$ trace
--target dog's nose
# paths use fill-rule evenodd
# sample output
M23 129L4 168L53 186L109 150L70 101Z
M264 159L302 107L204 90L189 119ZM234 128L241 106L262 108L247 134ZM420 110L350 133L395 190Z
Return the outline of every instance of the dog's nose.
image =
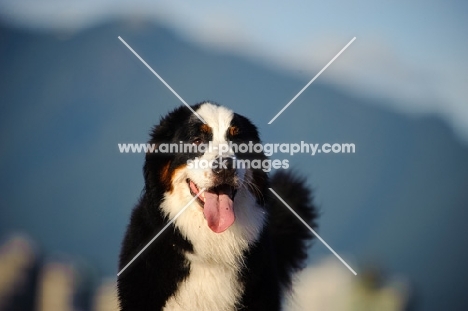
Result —
M232 157L217 157L214 162L214 164L212 168L212 171L216 174L222 174L220 173L229 174L233 174L235 171L234 158Z

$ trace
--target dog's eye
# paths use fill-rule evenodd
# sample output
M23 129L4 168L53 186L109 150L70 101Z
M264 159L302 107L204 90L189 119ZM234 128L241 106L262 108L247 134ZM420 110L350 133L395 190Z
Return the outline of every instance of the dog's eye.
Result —
M196 145L200 145L202 142L203 141L199 138L196 138L191 142Z

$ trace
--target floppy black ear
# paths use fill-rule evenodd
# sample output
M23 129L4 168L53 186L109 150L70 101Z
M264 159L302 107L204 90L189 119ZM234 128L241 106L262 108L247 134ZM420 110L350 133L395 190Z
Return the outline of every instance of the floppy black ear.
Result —
M148 143L154 145L156 149L163 143L179 143L179 141L187 141L191 134L187 130L195 127L191 125L201 122L192 112L187 106L180 106L161 119L159 124L154 126L150 133L150 139ZM146 152L145 163L143 170L145 182L145 192L152 197L153 202L159 203L162 199L162 193L170 190L171 185L170 174L173 157L169 153L153 152ZM197 110L201 104L191 106L193 110ZM150 193L156 189L154 194Z
M235 141L237 140L242 141L251 140L254 142L260 142L260 139L257 127L247 118L234 112L233 118L230 125L236 128L236 133L228 132L226 138L231 141Z
M150 133L150 143L155 143L155 144L175 142L184 138L183 128L182 124L190 126L196 123L202 123L193 113L188 107L184 106L180 106L161 119L159 124L153 127ZM200 104L190 106L194 111L199 108Z

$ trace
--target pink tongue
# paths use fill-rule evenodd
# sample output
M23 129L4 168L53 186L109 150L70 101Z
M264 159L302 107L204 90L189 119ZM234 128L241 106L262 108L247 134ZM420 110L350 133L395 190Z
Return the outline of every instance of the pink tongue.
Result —
M217 233L220 233L224 231L232 225L235 219L233 207L233 202L231 198L226 194L219 194L207 191L205 191L204 215L206 219L211 230Z

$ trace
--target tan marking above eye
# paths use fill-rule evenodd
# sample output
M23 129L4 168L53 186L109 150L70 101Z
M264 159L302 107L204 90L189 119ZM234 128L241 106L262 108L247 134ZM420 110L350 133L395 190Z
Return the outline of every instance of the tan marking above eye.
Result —
M212 133L212 130L210 126L206 124L202 124L200 128L201 131L208 134Z
M239 131L238 127L234 126L230 126L228 130L230 135L233 136L234 136L238 135Z

